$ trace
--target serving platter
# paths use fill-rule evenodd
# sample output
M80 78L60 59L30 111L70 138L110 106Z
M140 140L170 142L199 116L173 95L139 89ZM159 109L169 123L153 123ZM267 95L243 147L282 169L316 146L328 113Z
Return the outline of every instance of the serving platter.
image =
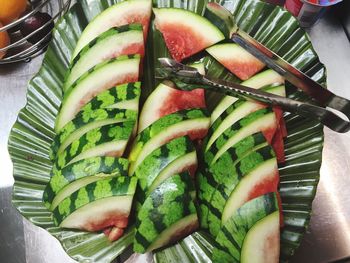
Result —
M42 193L47 182L52 165L48 155L50 145L54 136L53 126L62 97L62 86L64 77L70 58L79 36L89 21L103 10L119 1L105 0L80 0L56 25L52 41L47 51L41 68L28 85L27 104L20 112L11 132L9 142L9 150L14 166L13 204L23 216L36 225L45 229L60 241L65 251L77 261L101 262L110 262L128 248L134 238L132 226L123 237L114 243L110 243L103 234L64 230L54 226L51 215L42 202ZM281 179L280 190L282 201L284 220L284 227L281 233L281 261L288 261L298 247L309 223L312 203L317 187L322 156L323 138L323 127L319 123L290 114L285 116L288 132L285 142L286 163L279 167ZM325 68L319 60L308 37L300 27L296 19L283 9L257 0L228 0L218 2L232 12L238 25L251 35L317 81L324 84L326 80ZM158 262L166 262L179 258L183 262L208 261L210 254L210 238L204 232L196 232L175 245L155 253L153 258ZM147 45L143 93L144 99L157 84L154 75L154 68L158 66L157 57L169 56L160 33L152 25ZM184 8L202 14L207 1L184 0L159 1L152 3L157 7L171 7ZM206 57L204 61L208 75L236 81L238 80L212 60ZM288 97L300 100L308 100L307 96L291 86L287 86ZM207 94L208 107L213 109L220 97L216 94Z

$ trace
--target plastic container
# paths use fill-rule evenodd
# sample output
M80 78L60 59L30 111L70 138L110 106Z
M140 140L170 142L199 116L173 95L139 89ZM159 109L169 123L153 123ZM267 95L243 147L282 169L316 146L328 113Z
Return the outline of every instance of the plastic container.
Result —
M309 27L313 25L324 13L327 9L329 7L338 3L343 0L286 0L285 4L285 8L295 16L299 19L301 27Z

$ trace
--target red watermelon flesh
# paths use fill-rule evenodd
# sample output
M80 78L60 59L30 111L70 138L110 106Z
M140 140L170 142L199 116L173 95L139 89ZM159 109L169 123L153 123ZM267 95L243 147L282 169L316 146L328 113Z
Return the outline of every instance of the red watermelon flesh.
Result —
M280 215L280 227L283 227L283 220L282 203L281 199L280 194L278 191L279 181L280 180L279 175L278 169L277 168L274 172L273 176L267 178L267 180L261 181L252 187L247 198L244 202L247 202L262 195L266 194L270 192L276 192L279 207Z
M92 232L99 231L107 228L111 226L116 226L121 228L125 228L127 226L128 222L128 217L129 215L125 213L116 211L112 211L114 212L104 214L99 217L91 218L91 220L89 220L85 221L83 227L80 229L86 230Z
M246 80L250 78L250 77L254 75L262 69L264 68L264 64L263 64L259 61L254 60L252 61L246 60L248 61L243 61L241 58L237 57L231 59L227 58L226 60L221 60L220 63L222 64L230 71L242 80Z
M162 34L166 45L172 57L177 61L181 61L186 58L201 51L210 46L224 39L224 35L210 22L205 18L187 10L176 8L154 8L155 18L155 26Z
M231 72L242 80L247 80L265 67L264 63L263 63L258 59L249 53L237 44L231 43L226 43L224 44L218 44L211 47L207 49L207 52L217 60L221 64Z
M280 120L279 126L282 134L283 139L284 138L286 138L288 134L286 124L284 119L283 116Z
M278 163L282 163L285 161L284 146L284 142L283 138L284 136L285 138L284 133L286 133L286 129L284 120L283 115L283 110L278 107L274 107L273 109L275 113L278 124L278 126L274 136L271 142L271 144L276 154L277 159Z
M260 196L270 192L276 192L278 188L279 180L279 174L277 168L274 172L273 170L273 175L269 177L262 181L260 181L251 188L247 197L246 202Z
M144 41L146 42L151 13L152 1L150 0L131 0L127 1L120 2L110 7L94 18L88 25L84 30L77 44L73 54L73 58L78 54L80 50L92 40L102 33L113 27L123 26L124 25L137 23L142 25L143 29Z
M118 240L124 233L124 228L114 227L110 227L112 228L108 228L103 231L106 236L108 239L108 240L112 242Z
M273 108L276 115L277 120L279 120L279 129L281 129L282 136L284 139L287 135L287 130L283 115L284 113L282 109L276 106Z
M279 125L281 119L283 119L278 111L277 110L277 114L274 108L276 119L276 124L270 127L266 128L261 131L269 144L271 145L275 152L278 163L282 163L285 161L284 146L284 142L282 134L282 131Z
M179 62L188 57L204 49L212 43L209 43L198 34L195 32L193 32L191 27L185 25L179 26L172 24L163 24L157 26L157 29L162 32L164 40L169 51L171 55L175 60Z
M103 60L107 60L113 58L123 55L127 55L140 54L142 58L143 57L144 57L145 52L144 45L143 43L133 43L128 45L127 45L123 48L119 50L118 50L112 54L109 54L107 58L106 56Z
M141 114L140 114L138 131L139 133L154 122L164 116L181 110L193 108L205 108L206 106L205 102L204 89L198 89L191 91L183 91L173 88L173 84L170 82L165 82L158 85L157 88L153 91L144 104Z
M144 40L146 43L148 33L148 29L150 20L150 14L152 13L146 13L140 12L142 13L136 13L135 11L135 13L131 15L132 14L127 15L126 13L125 22L122 24L129 24L138 23L142 25L143 26L143 30Z
M277 190L276 193L279 208L280 220L280 228L283 228L284 226L283 213L282 202L280 194Z
M278 125L274 125L274 126L267 128L266 128L260 131L264 134L264 136L270 145L271 145L274 137L277 130Z
M116 75L115 78L114 78L107 82L103 83L103 85L97 89L91 92L85 94L80 100L77 106L78 106L75 112L75 113L79 112L79 110L93 98L103 91L104 91L112 87L126 83L137 82L139 78L139 72L134 72L124 76L120 76Z
M284 143L281 129L279 128L278 128L272 140L271 145L273 148L275 152L278 163L284 163L285 161L284 147Z

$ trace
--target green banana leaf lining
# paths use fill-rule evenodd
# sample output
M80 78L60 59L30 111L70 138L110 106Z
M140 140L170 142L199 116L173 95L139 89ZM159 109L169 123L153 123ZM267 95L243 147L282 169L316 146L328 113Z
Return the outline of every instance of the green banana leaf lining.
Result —
M8 147L14 166L13 204L23 216L34 224L43 228L59 240L67 253L77 261L89 260L93 262L110 262L128 248L133 239L133 229L130 229L118 242L110 243L103 234L64 230L54 226L51 215L42 202L42 193L47 182L52 164L48 157L49 149L54 135L53 126L62 97L61 89L71 54L82 31L89 21L103 10L119 1L107 0L80 0L56 25L52 41L47 51L41 69L28 84L27 104L20 112L11 132ZM311 121L289 113L285 117L288 133L285 143L286 163L279 168L281 178L280 191L282 199L283 211L285 225L281 234L281 261L287 261L298 247L309 223L311 212L311 205L315 195L318 182L321 163L323 142L323 127L315 121ZM276 52L318 82L325 83L326 79L325 68L319 61L308 37L300 27L296 19L283 9L257 0L224 0L218 2L232 12L238 25L255 38ZM155 262L167 262L171 259L175 262L209 262L212 246L206 233L196 232L175 245L154 254ZM168 56L161 34L152 25L148 40L143 92L144 99L156 85L153 68L157 66L157 57ZM202 14L207 3L207 0L154 0L153 5L159 7L173 7L184 8ZM217 77L238 81L233 76L211 59L205 58L207 72ZM310 100L303 93L288 85L288 97L300 100ZM209 108L214 107L219 98L217 94L208 94Z

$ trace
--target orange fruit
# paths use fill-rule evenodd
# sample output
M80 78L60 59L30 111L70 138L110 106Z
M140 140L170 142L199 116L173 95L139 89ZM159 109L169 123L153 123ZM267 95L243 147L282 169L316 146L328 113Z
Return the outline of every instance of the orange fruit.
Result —
M6 31L2 31L1 33L0 31L0 48L3 48L10 44L10 39L8 33ZM0 59L1 59L6 55L6 51L0 51ZM0 22L0 29L3 26Z
M26 10L27 4L27 0L0 0L0 22L4 24L5 25L10 23L16 19Z

